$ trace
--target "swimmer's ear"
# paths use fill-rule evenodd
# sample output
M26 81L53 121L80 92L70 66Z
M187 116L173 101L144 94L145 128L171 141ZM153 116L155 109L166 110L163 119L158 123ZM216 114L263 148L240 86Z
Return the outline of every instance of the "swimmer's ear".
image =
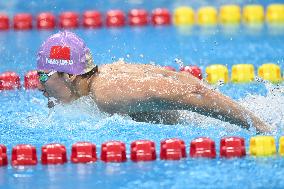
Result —
M76 75L72 75L68 74L70 82L71 81L72 82L76 79Z
M68 74L64 74L64 78L72 82L76 79L76 75Z

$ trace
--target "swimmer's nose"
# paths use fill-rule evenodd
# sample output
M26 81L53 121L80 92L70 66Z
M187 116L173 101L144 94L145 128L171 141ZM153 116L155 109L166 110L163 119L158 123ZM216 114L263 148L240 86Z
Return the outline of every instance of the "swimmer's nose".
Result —
M38 85L38 90L43 91L44 91L44 87L40 82Z

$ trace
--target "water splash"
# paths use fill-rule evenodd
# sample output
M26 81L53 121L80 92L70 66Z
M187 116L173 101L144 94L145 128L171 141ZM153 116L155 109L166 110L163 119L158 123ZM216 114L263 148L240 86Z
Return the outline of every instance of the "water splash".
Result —
M275 85L268 82L262 81L264 84L267 90L267 94L266 96L258 95L248 95L244 98L240 100L240 104L254 113L272 126L272 128L277 128L278 132L277 133L281 135L282 133L283 135L284 121L284 86L282 85Z
M48 116L49 110L46 105L46 100L40 95L37 97L34 93L30 94L25 91L19 91L19 94L11 93L7 97L2 94L2 101L7 104L7 108L1 111L0 121L4 124L0 127L1 135L0 133L1 142L7 145L14 145L20 143L30 143L39 146L51 142L60 142L69 145L77 141L91 141L100 144L108 140L121 140L128 143L138 139L151 139L158 142L162 139L176 137L188 140L200 136L208 136L217 141L224 136L233 135L242 136L246 138L255 135L254 129L249 131L241 128L235 125L212 118L200 115L196 113L188 111L178 111L180 118L180 123L175 125L157 124L133 121L129 116L116 114L112 115L107 114L99 110L99 109L91 97L83 97L72 103L67 105L57 105L52 110L52 114ZM264 83L267 91L267 95L249 94L242 98L237 99L242 106L252 111L273 127L278 129L276 136L283 134L284 120L283 121L284 113L284 85L273 85L268 83ZM216 90L220 90L217 86Z
M174 60L175 64L178 64L179 68L180 68L184 67L184 63L182 59L176 58Z

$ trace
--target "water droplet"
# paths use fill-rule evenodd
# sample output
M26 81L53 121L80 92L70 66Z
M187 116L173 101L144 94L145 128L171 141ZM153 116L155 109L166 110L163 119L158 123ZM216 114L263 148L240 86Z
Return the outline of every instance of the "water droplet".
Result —
M184 67L184 61L183 63L182 59L177 58L173 60L176 61L174 62L180 66L178 67Z

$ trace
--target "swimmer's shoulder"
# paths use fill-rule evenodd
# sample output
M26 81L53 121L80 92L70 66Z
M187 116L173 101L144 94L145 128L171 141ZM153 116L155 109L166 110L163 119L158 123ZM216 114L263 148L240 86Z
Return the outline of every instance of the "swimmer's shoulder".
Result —
M98 66L98 72L93 76L91 84L95 88L115 80L118 79L127 79L130 77L142 77L144 73L155 68L155 66L148 64L131 63L127 63L123 61L118 61L113 63L109 63Z
M150 64L133 63L129 63L122 60L119 60L119 61L111 63L109 63L102 65L99 66L99 73L104 74L115 72L130 72L135 71L137 72L149 69L153 69L158 67L159 66L154 66Z

